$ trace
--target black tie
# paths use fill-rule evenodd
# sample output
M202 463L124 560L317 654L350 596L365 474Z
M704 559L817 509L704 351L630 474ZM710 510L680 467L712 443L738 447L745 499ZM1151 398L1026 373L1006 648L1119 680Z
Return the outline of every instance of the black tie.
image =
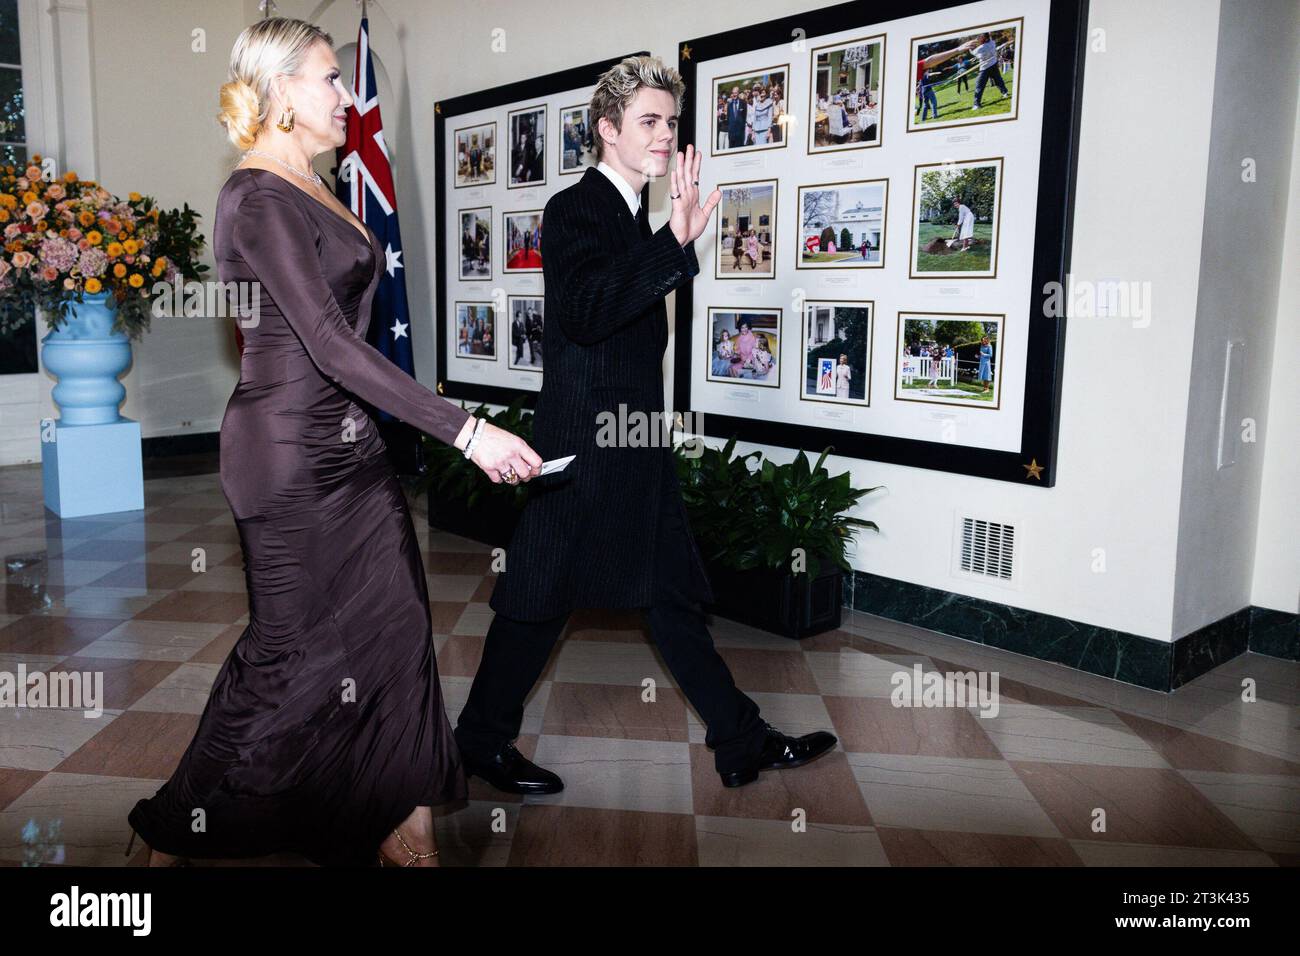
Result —
M653 234L648 221L648 214L643 206L638 209L636 216L640 234L642 239L650 238Z

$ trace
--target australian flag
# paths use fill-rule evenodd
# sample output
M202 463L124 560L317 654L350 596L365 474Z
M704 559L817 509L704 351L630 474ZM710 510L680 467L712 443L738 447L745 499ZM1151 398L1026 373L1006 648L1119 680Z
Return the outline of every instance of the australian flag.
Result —
M346 142L337 152L336 196L375 233L384 258L382 274L374 297L367 341L405 373L414 377L412 343L394 183L383 128L368 35L368 19L363 17L359 29L356 60L350 92L354 101L346 116ZM380 409L373 410L393 462L399 473L418 473L424 471L419 432Z

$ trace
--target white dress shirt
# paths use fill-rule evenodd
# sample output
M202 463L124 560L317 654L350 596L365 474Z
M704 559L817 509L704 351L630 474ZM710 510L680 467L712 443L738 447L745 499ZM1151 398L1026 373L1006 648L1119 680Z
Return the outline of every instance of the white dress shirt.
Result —
M634 220L637 216L640 206L640 193L634 190L624 177L602 160L596 168L607 177L616 187L627 203Z

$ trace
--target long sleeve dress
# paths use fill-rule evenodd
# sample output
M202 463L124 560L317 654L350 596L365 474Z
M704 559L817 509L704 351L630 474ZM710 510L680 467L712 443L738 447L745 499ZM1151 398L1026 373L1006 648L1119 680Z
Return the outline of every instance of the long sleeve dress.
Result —
M243 319L245 344L238 381L220 429L220 482L239 531L249 603L249 623L218 672L193 739L170 780L131 810L128 821L154 850L199 858L235 858L295 851L324 866L373 864L379 843L417 807L464 800L467 786L440 692L422 559L406 501L367 407L383 409L447 444L453 441L469 415L407 376L364 340L385 256L369 228L365 236L335 211L272 171L244 167L233 172L220 192L214 223L214 249L222 282L260 282L255 319Z

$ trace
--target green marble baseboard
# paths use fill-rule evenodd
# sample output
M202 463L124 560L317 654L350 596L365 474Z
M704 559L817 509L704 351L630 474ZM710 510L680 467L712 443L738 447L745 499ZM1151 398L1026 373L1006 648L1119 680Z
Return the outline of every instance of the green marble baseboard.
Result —
M1171 691L1247 650L1291 660L1300 660L1300 628L1297 614L1247 606L1172 643L863 572L855 571L844 574L845 607L995 647L1154 690Z

